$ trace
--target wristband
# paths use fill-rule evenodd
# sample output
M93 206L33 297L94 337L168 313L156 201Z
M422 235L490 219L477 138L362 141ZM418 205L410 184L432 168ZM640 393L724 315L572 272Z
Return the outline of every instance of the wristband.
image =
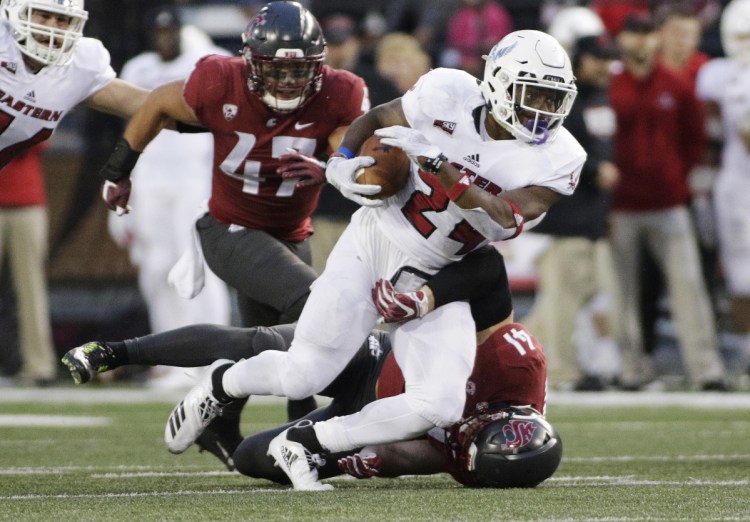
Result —
M516 226L516 229L513 235L507 239L512 239L518 236L522 232L524 225L525 221L521 211L518 206L509 200L505 199L504 201L510 206L512 211Z
M345 147L340 147L335 154L341 155L347 159L352 159L355 155L351 150Z
M428 158L424 163L420 165L421 170L434 174L438 173L443 162L447 161L447 158L444 154L440 153L434 158Z
M471 177L471 173L465 172L450 189L447 194L449 199L455 203L461 195L467 190L468 190L472 183Z
M117 142L114 149L105 165L100 172L100 174L104 180L115 182L129 177L139 158L141 153L133 150L125 139L121 137Z

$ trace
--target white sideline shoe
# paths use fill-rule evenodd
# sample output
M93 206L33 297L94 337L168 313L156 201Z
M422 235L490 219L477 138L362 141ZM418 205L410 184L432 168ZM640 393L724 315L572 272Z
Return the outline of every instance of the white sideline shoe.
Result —
M318 454L313 454L301 444L287 439L288 428L269 442L268 455L274 458L277 466L281 468L290 479L295 490L302 491L325 491L334 489L333 485L320 483L316 466L326 463ZM299 423L296 427L304 424Z
M211 421L218 416L225 404L218 401L212 393L212 374L217 368L235 362L227 359L219 359L210 365L195 386L190 390L182 401L175 406L170 415L165 428L164 438L170 452L177 454L186 451L202 433Z

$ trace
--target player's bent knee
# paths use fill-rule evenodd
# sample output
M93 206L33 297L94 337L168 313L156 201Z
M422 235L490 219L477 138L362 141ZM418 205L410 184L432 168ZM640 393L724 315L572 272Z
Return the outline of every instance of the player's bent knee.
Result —
M286 397L293 400L300 400L320 392L327 383L322 384L315 380L310 379L310 372L306 371L293 361L290 361L280 373L280 378L283 392Z
M449 398L445 396L428 396L415 394L411 394L407 391L406 396L411 408L417 413L438 427L447 427L457 422L462 418L465 399L464 397L456 398Z

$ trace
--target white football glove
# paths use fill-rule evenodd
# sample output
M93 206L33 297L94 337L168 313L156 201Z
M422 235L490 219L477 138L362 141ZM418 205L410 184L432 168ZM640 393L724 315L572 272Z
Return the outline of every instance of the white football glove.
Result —
M335 156L329 159L326 168L326 180L338 190L347 198L363 206L372 207L382 206L382 200L372 199L365 197L375 195L381 191L381 187L377 185L358 184L356 181L357 177L362 174L364 168L373 165L375 162L374 158L367 156L360 156L349 159L339 156Z
M430 160L437 158L441 153L440 149L429 142L429 140L420 132L411 128L400 126L392 126L376 130L374 134L381 138L381 143L399 148L413 161L420 165L418 157L422 156Z

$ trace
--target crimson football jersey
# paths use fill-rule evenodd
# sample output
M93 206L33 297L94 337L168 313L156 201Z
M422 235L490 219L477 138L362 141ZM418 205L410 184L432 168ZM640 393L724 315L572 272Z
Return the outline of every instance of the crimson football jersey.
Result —
M265 231L281 240L296 241L305 240L312 232L310 217L316 206L322 186L310 186L299 189L295 188L296 179L283 180L276 171L280 164L278 158L288 152L287 148L295 149L305 154L319 156L329 152L328 139L335 129L347 125L370 108L363 79L349 72L323 67L322 89L311 100L299 109L289 113L274 112L248 89L244 58L212 55L199 60L185 85L184 96L202 124L214 135L214 155L212 189L209 210L217 221Z
M490 405L501 403L512 405L529 405L544 415L546 407L546 358L542 345L523 325L511 323L496 331L477 348L474 369L467 382L464 416L469 416L478 405ZM376 393L378 399L404 393L404 378L391 352L385 362L378 381Z

